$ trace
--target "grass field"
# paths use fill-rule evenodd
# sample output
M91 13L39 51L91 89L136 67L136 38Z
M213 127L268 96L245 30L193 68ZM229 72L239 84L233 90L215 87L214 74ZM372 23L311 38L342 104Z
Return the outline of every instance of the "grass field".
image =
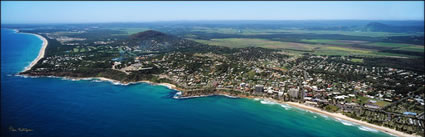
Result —
M73 52L79 52L79 48L73 48Z
M366 41L361 41L345 40L338 40L322 39L302 39L301 42L306 42L316 44L322 44L339 45L346 45L359 44L363 44L368 42Z
M359 63L363 63L363 59L358 59L355 58L350 60L352 62Z
M334 45L320 44L322 45L313 44L309 44L290 42L284 42L276 41L261 39L237 38L233 38L217 39L205 40L193 39L187 38L201 43L212 45L221 46L233 48L258 47L268 48L275 49L288 49L289 52L299 54L305 53L298 51L290 51L292 50L296 50L313 51L309 53L317 55L337 55L346 56L350 55L367 56L377 56L384 57L382 56L390 57L388 56L395 57L413 57L408 55L402 54L389 53L379 52L375 50L371 49L362 49L344 46L345 47ZM423 46L413 45L407 45L409 46L398 49L400 50L419 51L423 51ZM395 47L400 46L404 46L405 44L394 44L389 46ZM335 41L329 40L317 40L323 42L333 42ZM362 60L352 60L355 62L362 62ZM351 42L362 42L360 41L348 41ZM383 47L382 43L380 43ZM336 41L337 42L341 41Z
M407 47L402 47L395 50L398 50L407 51L420 52L424 53L424 46L411 45Z
M377 102L375 104L381 107L383 107L392 103L386 101L376 100Z
M375 43L369 43L365 45L368 45L378 47L388 47L397 48L410 46L410 44L406 44L394 43L387 43L381 42L377 42Z
M257 47L269 48L274 49L287 49L306 50L311 50L316 47L318 47L317 45L298 43L290 42L286 42L274 41L262 39L257 39L237 38L227 38L223 39L216 39L206 40L190 39L202 43L210 45L223 46L233 48Z
M393 50L409 51L414 52L422 52L423 54L424 50L424 46L418 45L407 44L397 43L388 43L379 42L375 43L370 43L365 45L368 45L378 47L389 47L393 48Z
M328 47L323 47L315 51L314 54L323 55L339 55L343 56L354 55L360 55L369 56L373 55L373 51L367 50L362 50L349 48L343 47L327 46Z

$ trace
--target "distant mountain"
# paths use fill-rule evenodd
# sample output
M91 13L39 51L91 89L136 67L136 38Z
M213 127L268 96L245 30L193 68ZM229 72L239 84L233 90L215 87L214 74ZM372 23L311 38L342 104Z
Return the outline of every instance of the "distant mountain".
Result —
M424 26L392 26L377 22L371 22L363 27L362 31L373 32L424 32Z
M152 30L147 30L149 31L140 32L129 36L133 44L131 45L135 45L140 47L140 49L147 51L156 51L163 52L175 50L179 50L198 49L208 45L205 45L201 44L194 41L188 40L171 35L170 35L160 32Z
M389 26L381 23L376 22L372 22L368 24L364 27L364 31L387 31L393 29Z

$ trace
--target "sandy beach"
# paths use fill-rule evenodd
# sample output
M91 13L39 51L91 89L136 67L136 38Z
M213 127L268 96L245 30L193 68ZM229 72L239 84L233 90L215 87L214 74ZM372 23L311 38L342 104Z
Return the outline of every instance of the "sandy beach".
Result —
M415 135L409 134L386 127L373 124L363 121L351 118L340 113L333 113L325 111L315 107L302 104L295 102L286 102L269 98L260 97L252 96L241 96L239 97L252 99L254 100L258 100L262 99L263 100L267 100L273 102L277 104L285 104L294 107L310 111L316 113L325 115L334 118L339 119L353 123L358 125L363 126L381 131L382 132L401 137L422 137L419 135ZM219 96L220 95L225 96L230 96L224 92L220 92Z
M176 89L176 86L172 84L168 83L158 83L160 84L156 84L159 85L164 86L170 89Z
M371 128L376 129L383 132L391 134L396 136L405 137L421 137L418 135L413 135L398 131L394 129L389 129L391 128L376 125L355 119L351 118L340 113L332 113L322 110L321 109L294 102L281 102L279 103L287 104L294 107L300 108L314 112L321 114L322 114L347 121L364 126Z
M36 59L32 61L30 65L26 67L25 68L23 71L24 72L30 70L40 59L44 57L45 53L45 50L48 44L48 43L47 39L46 39L40 35L36 34L28 33L29 34L35 35L36 36L42 40L43 42L42 46ZM20 31L15 30L18 32Z

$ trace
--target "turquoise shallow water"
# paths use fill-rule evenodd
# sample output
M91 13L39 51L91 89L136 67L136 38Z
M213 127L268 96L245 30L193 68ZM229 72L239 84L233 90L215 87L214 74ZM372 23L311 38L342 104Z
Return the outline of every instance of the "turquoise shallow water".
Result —
M2 136L280 136L289 136L306 137L310 136L333 137L345 136L350 137L358 136L385 137L390 135L371 129L366 128L287 106L282 106L249 99L235 99L219 96L177 100L171 97L177 92L161 86L155 86L147 84L138 84L126 86L112 84L108 82L91 81L74 81L57 78L25 78L12 75L22 70L36 57L43 41L32 35L15 33L10 30L2 29L1 54L1 114ZM31 132L12 132L8 130L11 126L15 128L27 128L34 130Z

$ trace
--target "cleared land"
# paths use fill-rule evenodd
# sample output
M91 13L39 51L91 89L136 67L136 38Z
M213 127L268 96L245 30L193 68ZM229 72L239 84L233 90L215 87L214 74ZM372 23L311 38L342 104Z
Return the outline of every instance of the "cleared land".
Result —
M363 63L363 59L358 59L354 58L354 59L349 60L356 63Z
M393 48L392 50L408 51L415 52L422 52L423 54L424 50L424 46L418 45L407 44L397 43L388 43L379 42L375 43L369 43L365 45L367 45L377 47L388 47Z
M320 55L337 55L346 56L350 55L367 56L406 57L412 57L409 55L404 54L388 53L380 52L376 49L368 49L352 47L349 45L357 44L368 45L372 47L375 46L379 49L379 46L383 47L384 46L390 47L394 50L401 50L408 51L423 52L423 46L407 44L391 43L369 43L366 41L335 40L317 39L307 40L303 40L316 44L311 44L291 42L285 42L269 40L264 39L238 38L229 38L219 39L203 40L188 38L188 39L196 41L202 43L210 45L222 46L226 47L235 48L256 47L260 47L274 49L278 49L299 50L297 51L291 51L291 53L301 54L305 52L298 52L303 51L309 52L313 54ZM319 42L321 43L314 43Z
M299 43L290 42L270 41L272 40L258 39L238 38L227 38L223 39L216 39L206 40L190 39L202 43L210 45L223 46L233 48L257 47L269 48L274 49L286 49L305 50L310 51L314 48L319 46L316 45Z
M410 44L406 44L394 43L387 43L381 42L378 42L374 43L369 43L365 45L367 45L377 47L388 47L395 48L406 47L410 46Z
M356 44L360 44L369 43L366 41L361 41L345 40L338 40L322 39L302 39L301 42L305 42L317 44L323 44L340 45L347 45Z
M373 53L375 52L368 50L364 50L348 48L344 47L328 46L327 47L323 47L315 51L314 54L323 55L343 55L341 56L356 55L373 56Z

